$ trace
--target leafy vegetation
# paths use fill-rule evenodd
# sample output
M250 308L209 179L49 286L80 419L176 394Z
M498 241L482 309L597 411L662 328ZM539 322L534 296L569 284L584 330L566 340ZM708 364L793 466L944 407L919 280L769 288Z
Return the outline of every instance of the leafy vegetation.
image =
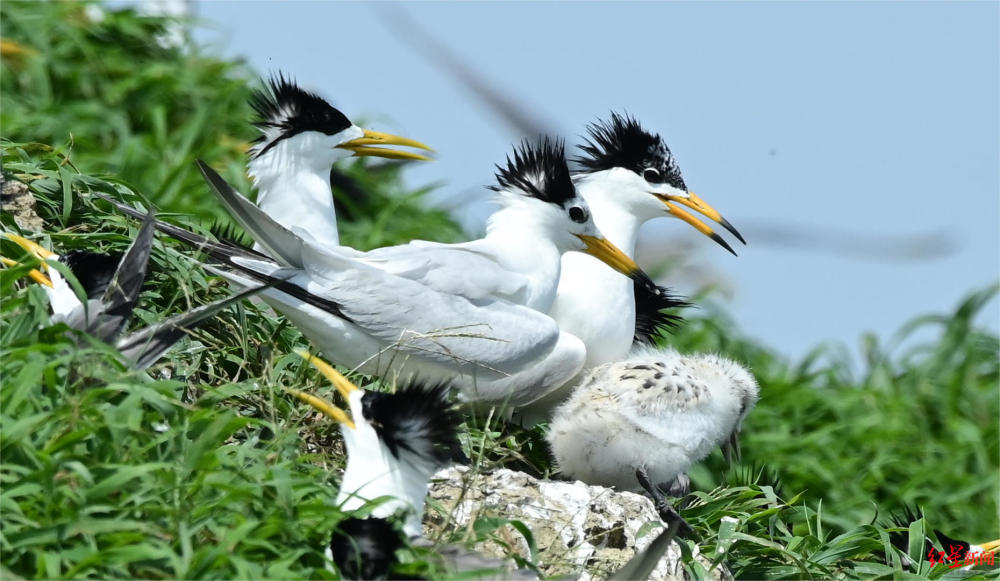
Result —
M294 328L250 301L229 310L184 341L146 375L128 370L109 347L91 341L79 348L61 326L48 326L45 293L25 280L30 260L22 266L0 270L0 549L3 578L332 578L321 551L333 525L344 516L334 505L342 457L337 430L282 394L285 385L325 391L330 388L291 353L308 345ZM952 314L917 317L886 345L866 336L866 370L856 378L838 351L822 348L796 364L742 338L708 295L670 343L685 351L717 351L748 363L761 382L762 398L743 430L744 465L727 469L718 453L692 472L696 492L683 514L694 526L700 550L743 578L935 578L990 574L929 565L922 543L910 542L909 556L920 569L905 574L899 554L890 548L887 514L909 503L921 504L927 516L910 526L914 539L935 528L973 542L997 537L999 337L976 326L977 312L998 294L994 286L971 294ZM98 191L134 204L154 204L169 218L199 230L222 215L194 170L193 159L201 156L248 192L242 157L250 132L246 95L256 76L245 65L151 42L170 24L169 19L140 16L128 10L109 11L96 23L83 3L1 3L4 51L2 109L4 173L28 184L38 203L46 244L63 252L86 246L123 250L139 226L88 195ZM420 192L404 192L397 165L370 166L359 160L341 168L363 195L341 195L344 240L363 249L418 238L456 239L461 233L443 212L424 207ZM225 295L226 286L194 265L190 251L160 236L136 318L140 325ZM476 419L465 436L467 451L482 469L504 463L545 476L550 470L539 430L526 431ZM410 549L404 557L409 575L437 575L427 549ZM938 337L901 351L893 345L926 326L938 329ZM497 523L478 523L473 538L492 535ZM707 572L690 558L687 571L696 579ZM0 214L4 229L17 230L11 213ZM16 247L3 241L2 254L19 256Z

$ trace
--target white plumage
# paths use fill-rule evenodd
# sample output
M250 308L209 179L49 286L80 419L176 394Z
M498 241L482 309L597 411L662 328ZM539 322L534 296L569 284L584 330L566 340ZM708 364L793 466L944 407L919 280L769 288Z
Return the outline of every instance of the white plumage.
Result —
M573 177L574 184L593 212L595 223L609 240L630 257L634 257L639 230L647 221L660 217L674 217L684 221L732 252L731 248L706 225L678 206L687 206L718 222L739 237L738 232L712 207L687 190L673 156L660 137L643 129L635 119L614 113L608 122L589 126L589 141L582 149L584 155L576 159L580 169ZM563 256L561 275L556 298L549 312L562 330L580 339L586 347L585 371L597 365L624 359L632 348L636 317L636 299L632 282L610 272L591 257L570 251ZM554 406L567 397L576 381L572 381L535 402L524 412L526 421L532 423L546 419Z
M431 475L443 466L458 445L457 434L459 418L447 401L447 386L426 387L414 385L393 394L366 391L356 386L325 362L302 351L302 355L326 376L349 403L350 416L323 399L298 390L288 391L340 423L348 459L336 503L345 511L354 511L373 501L379 502L370 513L373 518L387 518L402 514L404 532L411 538L421 536L425 499Z
M254 278L265 280L280 278L340 308L337 313L272 288L261 296L289 319L331 359L364 372L400 379L454 380L468 401L524 405L565 382L579 371L587 354L581 341L562 331L544 312L551 306L559 279L561 253L570 250L586 251L643 283L652 284L632 260L606 241L594 225L586 202L578 197L569 176L560 144L545 143L523 147L499 174L498 197L503 207L492 216L486 238L457 245L421 242L362 253L352 249L324 247L287 230L239 194L206 165L201 169L229 211L274 260L259 256L236 256L227 261L242 273L222 271L222 275L243 286Z
M248 165L249 174L258 190L257 203L273 219L300 236L325 246L339 246L339 233L330 182L330 172L335 161L351 156L374 156L395 159L428 160L423 155L377 146L398 145L430 150L425 144L402 137L363 129L354 124L341 112L316 94L302 89L292 81L279 74L268 81L264 88L253 93L250 102L258 116L254 124L261 133L251 150Z
M639 348L624 361L599 366L586 375L567 401L556 410L547 438L562 475L592 484L612 486L625 490L639 489L635 471L644 469L654 483L670 482L717 446L738 434L743 419L757 401L759 387L750 372L734 361L715 355L683 355L672 349Z

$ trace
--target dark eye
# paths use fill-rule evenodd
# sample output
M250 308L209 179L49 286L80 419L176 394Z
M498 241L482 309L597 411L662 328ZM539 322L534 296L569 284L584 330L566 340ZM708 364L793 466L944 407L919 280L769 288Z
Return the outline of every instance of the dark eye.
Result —
M574 222L581 223L585 222L587 219L587 213L582 207L574 206L569 209L569 216Z
M643 177L647 182L654 183L658 183L662 182L659 171L653 168L646 168L643 173Z

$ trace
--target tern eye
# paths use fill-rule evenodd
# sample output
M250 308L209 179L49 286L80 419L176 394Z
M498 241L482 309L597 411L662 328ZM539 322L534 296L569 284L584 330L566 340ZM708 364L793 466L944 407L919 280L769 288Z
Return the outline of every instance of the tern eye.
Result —
M660 172L654 168L646 168L643 172L643 177L647 182L654 183L661 183L663 180L660 175Z
M574 222L581 223L585 222L588 218L587 212L582 207L574 206L569 209L569 216Z

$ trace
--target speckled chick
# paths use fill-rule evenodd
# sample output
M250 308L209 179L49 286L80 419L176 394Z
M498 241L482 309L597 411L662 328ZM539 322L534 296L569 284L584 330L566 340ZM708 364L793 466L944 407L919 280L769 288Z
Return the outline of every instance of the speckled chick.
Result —
M653 482L669 482L707 455L714 447L731 441L736 444L742 421L756 403L759 393L757 382L748 370L734 361L712 354L683 355L672 349L644 347L635 349L627 360L596 367L584 377L569 399L555 411L547 438L553 454L563 475L593 485L613 486L622 490L638 490L636 470L645 470Z

